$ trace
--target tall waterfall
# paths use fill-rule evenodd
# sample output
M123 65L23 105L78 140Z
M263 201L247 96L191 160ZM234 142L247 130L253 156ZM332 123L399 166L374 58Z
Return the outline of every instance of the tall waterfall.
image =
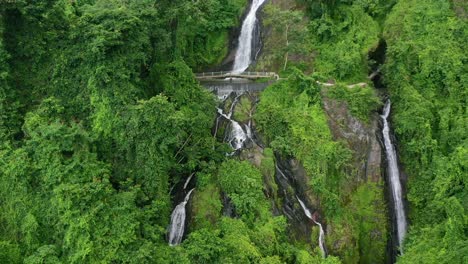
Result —
M400 251L402 252L401 246L405 236L407 229L407 225L403 201L402 193L402 189L400 181L400 175L398 166L397 161L396 152L390 138L390 132L388 120L387 120L390 112L391 104L389 99L384 106L383 115L381 115L382 120L384 125L382 133L383 133L385 147L387 159L388 164L387 165L388 174L393 197L397 228L398 244L400 247Z
M184 233L185 227L186 211L185 207L190 198L191 193L195 189L191 189L185 197L184 201L178 204L172 213L171 217L171 221L169 231L169 244L170 246L174 246L180 244L182 240Z
M255 27L257 20L256 13L261 6L266 0L253 0L252 3L251 8L242 25L241 33L238 40L238 46L236 54L233 68L232 72L237 73L241 73L245 71L251 63L252 45L252 40Z
M322 257L325 258L326 256L326 254L324 242L325 236L324 231L322 225L313 218L311 213L310 211L305 205L303 201L299 199L300 198L296 196L296 197L300 204L306 216L319 226L320 230L319 239L319 246L322 252Z

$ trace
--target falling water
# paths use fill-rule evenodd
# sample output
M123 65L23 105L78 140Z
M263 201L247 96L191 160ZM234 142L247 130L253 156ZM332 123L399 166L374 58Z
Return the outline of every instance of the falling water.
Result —
M225 118L229 120L231 120L231 113L225 114L223 110L222 109L217 107L217 110L218 114L219 114Z
M296 197L300 204L306 216L319 226L320 230L319 239L319 246L322 252L323 259L324 258L326 257L326 253L324 243L324 235L325 237L324 231L322 225L313 218L311 213L307 207L305 205L302 200L298 199L300 198L296 196Z
M185 190L190 182L192 178L195 174L195 172L191 174L187 179L184 184L183 189Z
M257 21L256 12L266 0L253 0L251 8L242 25L241 33L238 40L239 45L236 54L233 68L232 72L236 73L240 73L245 71L251 63L252 43L253 32Z
M223 110L219 108L217 108L218 113L225 118L231 122L230 127L231 129L227 139L227 142L229 142L234 150L236 151L240 149L244 146L244 142L249 138L250 138L248 128L246 133L238 122L231 118L233 113L234 108L236 104L238 101L239 96L234 99L234 100L230 108L229 113L225 114Z
M407 225L403 201L402 193L402 189L400 181L400 175L398 166L397 161L396 152L390 138L390 133L389 124L387 119L389 115L391 107L391 103L389 99L384 106L383 115L381 115L384 124L383 131L384 142L386 151L387 161L388 162L387 166L394 204L394 208L396 216L397 230L398 241L400 248L401 253L402 251L401 246L407 229Z
M186 196L183 202L179 203L174 210L171 216L171 221L169 231L169 244L170 246L174 246L180 244L182 240L184 233L185 225L186 211L185 207L189 199L191 194L194 189L191 189Z
M253 135L252 132L251 125L251 121L249 121L249 123L245 125L244 126L246 130L246 134L247 138L253 138L252 135Z
M283 178L284 179L287 181L288 181L288 179L285 175L280 169L276 163L275 165L276 169L280 174ZM307 213L306 214L307 216Z
M239 123L233 120L231 120L231 132L228 140L231 144L234 149L234 150L238 150L242 148L244 143L247 138L247 135L242 128Z

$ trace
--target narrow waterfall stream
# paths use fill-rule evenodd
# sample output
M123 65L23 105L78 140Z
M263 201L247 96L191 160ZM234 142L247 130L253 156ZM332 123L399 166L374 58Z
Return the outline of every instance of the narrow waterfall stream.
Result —
M324 243L325 237L324 231L322 226L319 222L315 220L310 211L305 205L303 201L298 197L296 195L296 197L300 204L306 216L310 219L317 225L318 225L320 229L319 238L319 246L321 250L323 259L324 258L326 258L326 254L325 245Z
M245 71L249 66L251 62L252 52L252 42L254 30L257 22L257 18L256 14L258 10L266 0L253 0L251 6L250 10L248 14L243 22L240 36L239 37L237 52L236 53L233 67L232 72L236 73L240 73Z
M185 207L190 198L190 196L194 189L191 189L187 194L182 202L178 204L172 213L171 217L171 221L169 229L169 244L170 246L174 246L180 244L182 240L184 234L185 228L186 213L186 209Z
M184 184L183 189L185 190L189 184L191 180L195 174L195 172L191 174L187 179Z
M389 99L385 104L381 117L383 121L384 126L382 131L384 139L385 151L387 159L387 169L388 175L394 206L395 215L396 221L398 244L400 247L400 252L403 253L402 246L407 229L406 215L405 215L402 191L402 188L400 180L400 172L398 166L396 152L394 145L392 143L390 136L390 129L388 119L390 113L391 107L391 103Z

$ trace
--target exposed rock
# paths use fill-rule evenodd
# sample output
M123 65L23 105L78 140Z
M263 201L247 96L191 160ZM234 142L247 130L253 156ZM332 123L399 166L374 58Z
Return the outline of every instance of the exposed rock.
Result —
M377 137L378 127L378 118L377 113L373 115L368 125L351 115L346 102L339 101L324 97L323 102L323 106L328 118L328 123L335 140L343 140L347 143L349 148L353 151L353 163L359 179L364 181L369 180L377 182L381 179L382 150Z
M250 148L243 149L240 155L240 159L242 160L246 160L250 161L250 163L259 168L263 158L263 149L257 145L252 142L251 144L252 144Z

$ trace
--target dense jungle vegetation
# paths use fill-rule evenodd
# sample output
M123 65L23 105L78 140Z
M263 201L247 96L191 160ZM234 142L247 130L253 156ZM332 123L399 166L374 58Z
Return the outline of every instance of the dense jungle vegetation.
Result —
M216 98L196 81L194 73L220 64L228 53L233 29L239 28L248 0L0 0L0 263L320 263L385 263L390 229L382 179L362 179L357 176L353 149L344 141L334 138L323 105L329 99L346 102L353 116L368 125L382 106L379 94L387 92L393 103L392 121L401 163L407 178L409 231L397 263L468 263L468 51L468 4L460 0L271 0L266 3L261 15L265 30L262 54L253 68L279 72L282 79L262 92L254 117L256 126L266 145L260 165L226 155L230 148L212 136L211 131L216 115ZM307 194L328 224L326 239L329 256L323 260L317 242L318 232L315 228L311 240L292 237L286 217L273 210L280 202L274 191L275 155L299 159L307 174ZM195 172L196 178L188 235L180 246L169 247L166 237L172 209L176 206L170 188ZM367 77L374 62L367 54L386 42L386 59L381 68L386 91L377 91ZM237 218L223 215L223 194L231 199ZM317 83L333 79L338 85L325 89ZM369 86L349 89L345 85L365 81Z

